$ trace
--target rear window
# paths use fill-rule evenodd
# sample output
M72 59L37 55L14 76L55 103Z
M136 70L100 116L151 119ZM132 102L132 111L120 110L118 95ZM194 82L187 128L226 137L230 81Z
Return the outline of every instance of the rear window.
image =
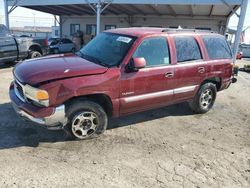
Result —
M177 60L178 62L182 62L198 60L202 59L202 58L201 54L200 49L196 40L196 39L190 36L176 36L175 38L174 36L175 46L176 44Z
M204 42L209 56L211 60L220 59L231 59L232 57L232 53L230 48L224 37L216 36L202 36L202 38Z

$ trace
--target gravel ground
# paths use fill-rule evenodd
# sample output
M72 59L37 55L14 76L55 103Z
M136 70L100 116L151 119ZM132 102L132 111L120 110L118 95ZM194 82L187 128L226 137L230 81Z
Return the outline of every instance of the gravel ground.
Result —
M62 131L49 131L30 123L25 122L18 117L12 109L8 95L8 87L12 79L11 67L0 65L0 163L1 167L0 174L0 187L124 187L229 187L250 187L250 73L240 72L237 84L233 84L229 89L219 93L214 107L209 113L202 115L194 115L185 103L133 115L128 117L112 120L106 133L98 138L85 141L65 141ZM242 60L239 64L250 63Z

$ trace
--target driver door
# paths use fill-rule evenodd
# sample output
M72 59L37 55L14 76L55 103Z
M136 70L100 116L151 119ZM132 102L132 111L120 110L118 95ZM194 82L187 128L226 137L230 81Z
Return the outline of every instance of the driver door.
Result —
M146 67L139 70L135 72L123 72L121 75L120 102L120 111L121 115L127 114L163 106L171 102L173 98L173 91L175 78L174 75L174 66L171 65L168 45L167 38L163 37L151 37L143 40L137 48L134 53L132 57L143 57L146 62Z

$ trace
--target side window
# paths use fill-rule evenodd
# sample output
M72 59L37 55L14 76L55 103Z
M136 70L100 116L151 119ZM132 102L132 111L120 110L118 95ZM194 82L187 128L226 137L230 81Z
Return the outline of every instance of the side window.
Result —
M162 37L158 37L160 38L149 38L144 40L139 46L136 50L133 56L134 57L144 57L146 61L146 65L147 67L156 66L166 65L170 64L169 55L169 50L168 45L166 41L166 38Z
M80 31L80 24L70 24L70 32L71 36L78 31Z
M225 39L225 38L218 36L210 36L206 35L208 36L202 36L204 42L210 59L214 60L217 59L231 59L232 57L232 53L230 48L228 44Z
M201 54L200 49L197 42L195 38L188 36L178 36L174 37L174 39L176 48L177 58L177 62L181 62L197 60L203 59L202 58Z

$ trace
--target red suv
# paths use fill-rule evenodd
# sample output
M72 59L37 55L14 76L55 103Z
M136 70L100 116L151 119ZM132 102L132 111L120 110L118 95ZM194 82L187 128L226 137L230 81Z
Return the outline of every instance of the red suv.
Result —
M223 36L211 32L184 30L176 30L157 28L125 28L106 31L100 34L75 54L54 55L32 60L28 60L18 64L13 71L14 77L9 93L13 106L18 113L34 122L45 126L50 129L66 129L74 138L85 139L104 132L108 123L108 116L117 117L181 102L188 101L192 110L197 113L206 113L212 108L218 91L228 88L233 79L233 63L231 50Z

